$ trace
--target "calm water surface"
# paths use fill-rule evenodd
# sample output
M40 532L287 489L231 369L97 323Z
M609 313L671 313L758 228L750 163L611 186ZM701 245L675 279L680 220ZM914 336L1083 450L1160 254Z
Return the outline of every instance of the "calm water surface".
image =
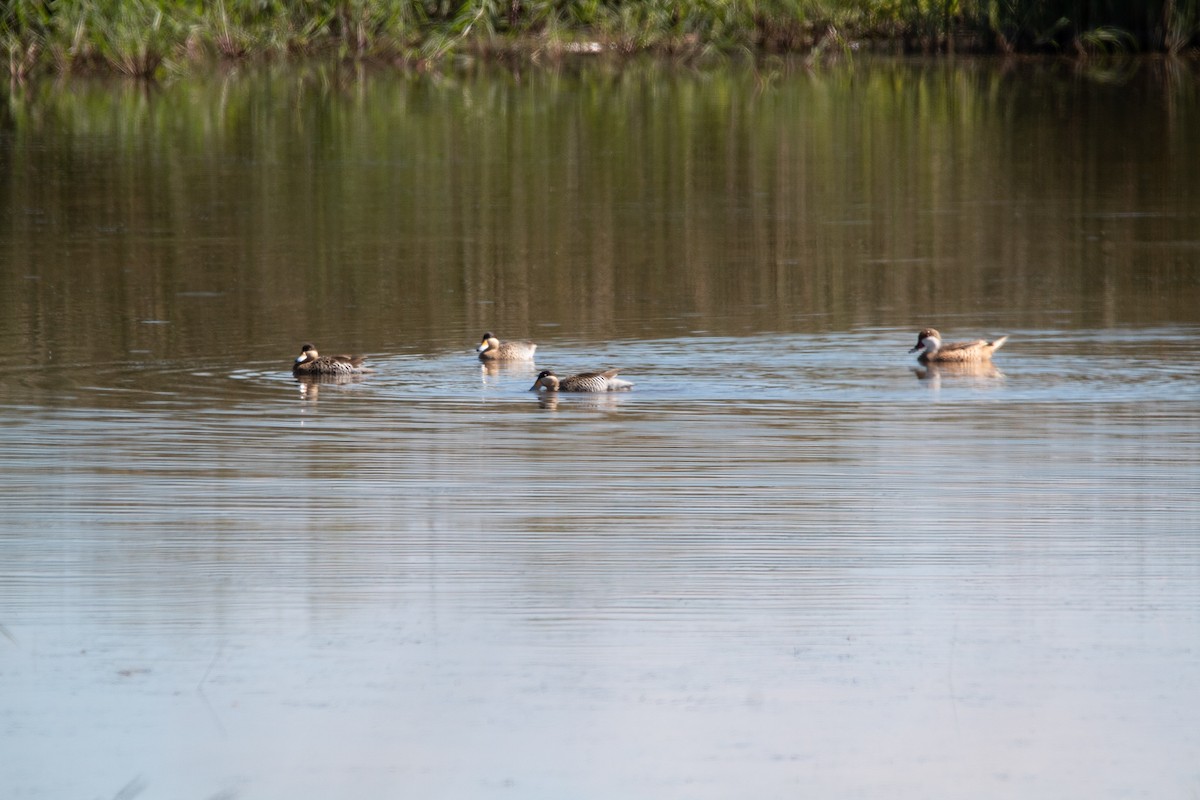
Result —
M8 355L0 387L0 796L22 798L797 798L1192 798L1200 794L1200 146L1197 78L1151 62L1089 74L1066 65L865 63L823 71L689 73L656 67L454 76L353 75L327 68L234 75L155 89L86 83L10 89L0 123L0 334ZM1011 334L991 368L921 368L906 352L926 324L954 339ZM298 383L288 370L302 343L368 354L375 372L345 383ZM539 368L567 373L614 366L637 385L631 393L548 397L527 392ZM483 369L472 351L483 330L539 342L537 362Z

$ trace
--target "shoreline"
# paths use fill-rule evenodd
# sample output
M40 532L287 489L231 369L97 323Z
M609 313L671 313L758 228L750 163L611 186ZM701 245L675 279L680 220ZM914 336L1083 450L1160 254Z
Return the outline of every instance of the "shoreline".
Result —
M1008 55L1082 58L1163 54L1189 59L1200 59L1200 0L1167 0L1110 9L1105 18L1088 17L1086 4L1060 3L1074 13L1075 21L1032 0L1019 3L1001 18L986 5L965 0L923 9L918 2L899 11L875 0L853 6L841 0L803 5L743 0L706 4L701 0L593 3L512 1L504 5L470 1L458 8L397 0L319 0L296 13L289 5L229 0L201 9L173 0L136 0L116 10L82 3L62 11L32 0L17 0L0 14L0 35L10 79L19 81L44 76L111 74L150 79L192 74L218 63L255 63L317 58L418 70L438 70L448 61L465 58L536 66L589 57L621 60L647 56L694 64L742 58L799 57L815 62L852 56L856 52L890 55Z

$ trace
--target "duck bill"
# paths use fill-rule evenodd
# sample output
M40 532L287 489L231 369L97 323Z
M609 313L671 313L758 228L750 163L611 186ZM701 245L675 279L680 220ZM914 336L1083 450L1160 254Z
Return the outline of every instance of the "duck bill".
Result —
M486 351L489 347L486 342L480 344L476 349L476 353L482 353Z
M908 351L911 354L925 349L925 344L922 342L916 345Z

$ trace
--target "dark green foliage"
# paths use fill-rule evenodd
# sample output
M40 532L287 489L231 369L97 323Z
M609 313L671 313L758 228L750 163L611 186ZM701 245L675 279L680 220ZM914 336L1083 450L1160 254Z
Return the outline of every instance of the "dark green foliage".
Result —
M728 53L815 52L844 49L850 41L875 40L912 50L964 49L1082 54L1136 51L1180 52L1200 46L1200 0L733 0L214 0L0 0L0 37L11 75L20 79L39 70L66 72L97 69L150 78L173 66L208 58L274 57L298 53L327 53L346 59L378 59L419 65L458 52L542 57L575 52L656 52L689 57Z
M970 26L989 32L996 49L1043 52L1156 50L1175 52L1200 44L1200 0L1076 0L1052 2L1048 0L980 0L974 3L963 3L963 18Z

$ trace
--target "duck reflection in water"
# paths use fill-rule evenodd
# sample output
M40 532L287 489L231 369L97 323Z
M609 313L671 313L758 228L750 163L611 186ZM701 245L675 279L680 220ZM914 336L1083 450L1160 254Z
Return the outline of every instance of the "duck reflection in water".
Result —
M1004 379L1005 375L989 361L978 361L976 362L929 362L912 368L913 374L921 381L927 382L930 387L936 389L940 387L943 378L974 383L988 383Z
M575 393L565 397L559 392L537 392L536 398L539 408L546 409L552 411L572 409L583 409L609 411L615 411L629 398L625 392L591 393Z
M484 385L496 385L502 376L528 377L533 374L536 367L529 361L525 360L505 361L492 360L480 362L481 375Z
M295 374L294 378L299 387L301 398L305 400L317 401L322 385L330 385L343 386L362 382L364 375L360 373L351 373L349 374Z

